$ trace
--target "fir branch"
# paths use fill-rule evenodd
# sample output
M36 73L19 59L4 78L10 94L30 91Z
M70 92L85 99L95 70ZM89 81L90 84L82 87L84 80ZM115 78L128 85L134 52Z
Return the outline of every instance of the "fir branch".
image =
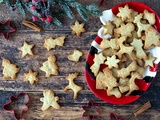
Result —
M59 5L61 8L71 20L72 18L73 20L74 16L70 8L66 3L59 1Z
M85 7L82 5L77 5L76 10L77 8L77 11L80 15L85 21L88 21L88 18Z
M52 7L54 7L55 3L55 0L47 0L48 4Z
M58 26L62 26L62 24L60 20L59 20L55 17L54 16L52 22Z
M15 4L19 11L22 15L26 15L26 11L28 11L33 15L34 15L32 19L37 19L36 16L43 21L47 22L45 23L47 24L51 23L51 22L59 26L62 26L62 22L57 18L65 14L66 15L71 19L75 18L74 17L72 10L72 8L76 9L79 15L86 21L88 21L88 14L94 15L95 16L99 16L103 14L99 11L99 10L98 6L94 5L95 4L87 5L79 3L77 0L46 0L46 2L43 2L40 0L36 2L34 2L31 0L30 0L27 2L26 2L23 0L15 0L17 1L16 4ZM10 8L11 7L13 11L13 8L11 0L3 0L8 8ZM34 4L36 8L33 8L33 7ZM32 7L30 7L31 5Z
M20 13L24 16L26 15L26 13L24 9L20 0L17 0L17 4L16 4L18 9Z
M33 4L31 2L27 3L26 4L23 0L22 3L24 6L31 14L39 17L40 16L38 12L36 11L34 11L30 9L30 5Z
M11 4L10 5L10 0L4 0L5 3L8 8L10 8Z

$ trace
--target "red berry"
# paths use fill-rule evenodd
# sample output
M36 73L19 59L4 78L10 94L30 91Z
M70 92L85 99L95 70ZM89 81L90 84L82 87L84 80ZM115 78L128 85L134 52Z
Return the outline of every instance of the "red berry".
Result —
M24 2L28 2L30 0L24 0Z
M41 19L42 21L46 20L46 17L42 17Z
M30 8L32 10L36 10L36 6L35 5L31 5Z
M32 20L35 21L37 21L37 17L36 16L32 16Z
M38 2L40 0L32 0L32 2Z
M42 2L46 2L46 0L41 0Z
M51 22L53 18L51 17L53 16L47 16L47 21L50 22Z

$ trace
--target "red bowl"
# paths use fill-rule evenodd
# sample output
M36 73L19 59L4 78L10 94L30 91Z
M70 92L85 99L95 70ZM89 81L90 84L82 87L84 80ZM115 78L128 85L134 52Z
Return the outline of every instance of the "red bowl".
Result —
M138 94L128 96L122 95L122 97L121 98L117 98L114 96L108 96L105 90L97 90L96 87L96 81L92 73L91 75L90 67L93 63L94 55L91 55L89 51L87 58L86 59L86 67L84 72L85 74L86 81L90 89L96 96L102 100L107 102L111 104L127 104L132 102L136 100L141 97L142 93L143 93L148 89L151 84L152 81L154 77L147 76L142 80L135 80L135 81L138 86L140 90ZM128 4L129 8L131 8L140 13L141 13L146 9L150 12L155 14L156 21L155 25L157 29L158 32L160 32L160 19L157 13L149 7L146 5L142 3L138 2L125 2L120 4L119 4L115 6L111 9L114 15L115 13L115 15L119 12L118 7L122 7ZM100 43L102 39L98 36L97 36L94 41L95 41L99 44ZM156 68L150 68L150 70L155 70L151 72L157 72L157 69L158 65L156 63L155 66ZM91 52L91 49L90 50Z

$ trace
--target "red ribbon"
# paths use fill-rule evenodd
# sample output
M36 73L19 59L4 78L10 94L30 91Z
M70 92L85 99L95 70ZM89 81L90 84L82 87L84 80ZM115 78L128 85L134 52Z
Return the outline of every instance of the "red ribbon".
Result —
M100 0L100 2L99 6L102 6L104 1L105 0Z

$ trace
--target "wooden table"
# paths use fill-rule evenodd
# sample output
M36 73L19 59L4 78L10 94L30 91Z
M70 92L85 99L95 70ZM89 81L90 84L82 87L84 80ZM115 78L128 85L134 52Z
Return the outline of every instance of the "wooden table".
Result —
M89 22L86 22L85 28L86 32L80 37L71 34L71 30L69 26L75 22L75 19L79 20L80 22L84 22L77 14L73 20L71 20L68 18L62 18L64 27L58 27L54 25L46 26L45 24L36 22L38 25L43 27L43 31L40 33L34 31L26 27L21 24L22 20L27 19L29 20L31 16L27 16L27 18L22 17L17 11L13 12L7 9L4 4L0 4L0 21L4 21L10 17L12 25L16 27L17 32L10 35L8 42L0 36L1 41L0 48L0 65L2 62L2 58L7 58L20 67L21 69L17 76L16 80L3 80L2 72L3 68L1 65L0 70L0 109L0 120L10 120L14 119L13 114L6 112L2 109L3 104L7 103L9 101L9 97L23 91L28 93L30 97L30 102L28 103L29 111L23 114L23 119L28 120L43 120L58 120L56 119L63 120L75 119L77 120L88 119L86 118L82 118L83 111L82 106L87 104L90 99L95 103L99 103L101 105L99 111L101 116L95 117L95 120L109 120L109 116L110 112L114 112L119 116L126 118L128 120L160 120L160 89L160 81L159 83L160 75L160 69L158 69L158 72L153 83L148 90L141 98L134 102L126 105L112 105L101 100L96 97L90 90L87 85L85 80L84 73L85 60L92 41L96 38L97 30L102 26L99 18L91 16ZM58 110L51 108L43 112L41 109L42 103L39 99L43 96L42 92L46 89L54 90L55 94L60 97L59 103L62 108ZM57 62L59 69L59 75L48 78L45 77L45 73L39 69L43 62L52 54L54 54L57 58ZM68 83L65 78L68 74L74 72L78 72L79 74L78 78L75 81L77 85L83 86L83 90L79 94L77 99L73 101L73 92L70 90L66 92L62 92L64 88ZM44 42L44 38L51 37L55 38L63 35L67 36L65 43L63 47L58 47L48 52L43 46ZM17 48L21 47L25 39L27 42L35 44L35 47L33 48L34 56L28 56L24 58L21 58L21 52ZM28 83L23 81L24 75L30 68L39 73L38 75L39 81L32 86ZM147 101L151 101L152 107L138 117L135 117L132 112ZM80 61L76 63L68 60L67 56L72 53L73 49L81 50L84 54ZM160 16L159 0L138 0L153 8ZM126 1L124 0L106 0L103 6L99 7L101 11L108 9L117 4ZM86 0L81 1L82 3L89 4L94 3L99 5L99 0L94 0L90 1Z

